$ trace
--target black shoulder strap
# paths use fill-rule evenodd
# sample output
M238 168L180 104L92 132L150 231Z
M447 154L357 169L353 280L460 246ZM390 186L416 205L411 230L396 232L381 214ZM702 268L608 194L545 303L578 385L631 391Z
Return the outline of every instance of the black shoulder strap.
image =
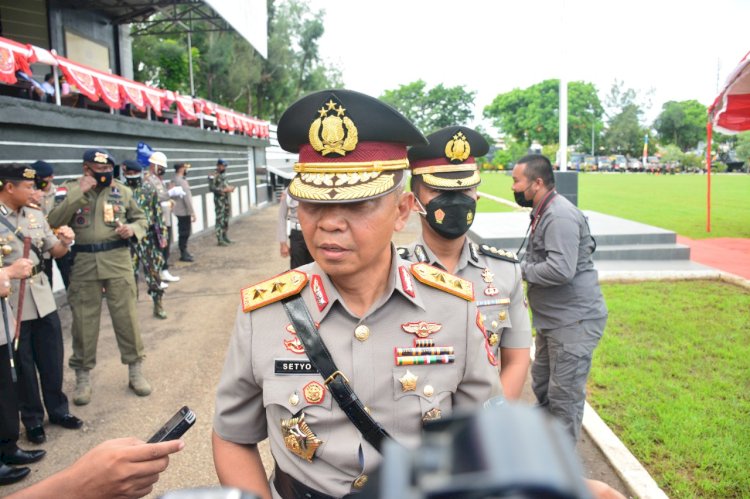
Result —
M307 355L310 361L323 378L326 386L339 406L362 435L377 451L381 452L382 443L387 438L392 438L382 426L371 418L365 409L363 404L351 388L347 379L338 369L316 329L312 318L301 296L296 295L282 300L284 309L305 349Z
M15 227L1 212L0 214L0 223L1 223L11 230L12 233L21 241L22 245L26 236L21 232L19 228ZM43 256L41 252L38 248L31 244L30 248L35 253L38 258L40 263L43 264L44 260Z

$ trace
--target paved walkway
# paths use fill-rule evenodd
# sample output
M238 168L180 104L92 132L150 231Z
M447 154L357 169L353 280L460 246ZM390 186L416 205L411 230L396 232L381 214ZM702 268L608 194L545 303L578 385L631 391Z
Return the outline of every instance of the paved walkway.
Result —
M720 238L693 240L683 236L677 235L677 243L689 246L691 250L691 260L726 272L740 276L746 279L750 279L750 238Z

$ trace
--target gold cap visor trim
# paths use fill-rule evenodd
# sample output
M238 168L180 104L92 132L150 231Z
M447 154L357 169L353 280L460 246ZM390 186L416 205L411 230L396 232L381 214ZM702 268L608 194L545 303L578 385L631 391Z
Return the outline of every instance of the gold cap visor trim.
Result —
M422 180L429 186L445 188L463 189L473 187L477 185L481 182L481 179L478 171L474 171L472 175L468 177L448 179L430 174L422 174Z
M408 168L409 164L407 159L366 162L343 162L335 163L331 162L311 163L295 163L294 168L294 172L305 173L352 173L375 172L394 170L400 170Z
M317 202L354 202L379 197L395 189L402 177L402 171L388 172L380 172L371 171L367 172L308 173L301 173L294 177L289 187L289 192L292 197L298 200Z
M471 164L451 165L437 165L416 167L412 169L412 175L420 175L434 173L456 172L463 171L473 171L478 169L476 163L469 163Z

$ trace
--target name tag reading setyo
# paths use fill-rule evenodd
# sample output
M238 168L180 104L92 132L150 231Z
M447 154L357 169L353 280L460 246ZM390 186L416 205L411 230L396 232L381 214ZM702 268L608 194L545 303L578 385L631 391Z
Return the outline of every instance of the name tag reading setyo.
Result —
M319 374L311 362L307 360L281 359L275 359L274 374L281 375L298 375Z

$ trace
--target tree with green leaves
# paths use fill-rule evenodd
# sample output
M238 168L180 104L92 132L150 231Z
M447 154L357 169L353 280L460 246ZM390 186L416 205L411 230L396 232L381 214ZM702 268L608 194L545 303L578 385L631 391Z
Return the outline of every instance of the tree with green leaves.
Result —
M671 101L664 103L661 112L654 122L654 127L659 134L661 143L674 144L684 150L695 148L699 142L705 139L705 129L707 118L707 109L704 105L695 100Z
M640 109L634 104L627 104L623 110L612 118L606 131L603 138L605 149L613 153L636 157L640 156L642 153L646 131L640 124L639 119Z
M312 91L341 85L340 71L325 64L320 57L317 45L324 32L324 11L312 13L307 3L301 0L267 0L268 24L268 58L264 59L241 37L235 31L219 32L197 30L192 35L195 96L205 98L223 106L276 122L285 108L301 96ZM190 90L186 34L176 34L161 36L142 36L134 38L133 49L136 80L188 94ZM175 6L177 10L191 8L188 6Z
M386 90L380 98L398 110L411 121L426 135L446 126L459 125L465 125L473 119L473 104L476 92L466 90L464 86L446 87L441 84L429 89L422 79L403 85L394 90Z
M494 126L527 146L535 140L543 144L553 144L558 142L559 134L559 80L551 79L533 85L525 89L516 89L496 96L492 103L484 108L484 116L492 121ZM603 109L594 85L586 82L574 81L568 83L568 135L570 144L579 146L584 151L590 146L592 126L595 132L595 141L603 126L601 120Z

